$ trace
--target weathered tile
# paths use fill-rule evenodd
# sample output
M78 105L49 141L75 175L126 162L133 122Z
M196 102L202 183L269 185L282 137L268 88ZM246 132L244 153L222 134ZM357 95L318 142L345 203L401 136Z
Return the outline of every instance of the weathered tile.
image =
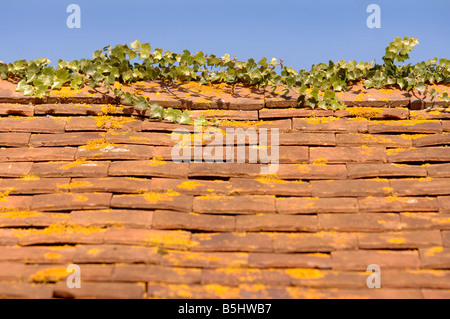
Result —
M230 196L207 195L196 197L194 199L193 211L198 213L221 214L246 214L269 213L275 213L275 197L273 196L252 195Z
M34 195L32 200L31 209L36 210L50 211L88 209L105 209L110 207L111 195L110 193L61 193L57 194Z
M312 163L316 160L321 160L326 161L326 163L340 164L353 163L386 163L385 147L334 147L330 148L320 147L310 147L310 162Z
M420 261L418 252L413 250L401 250L397 251L381 250L347 250L345 251L335 251L331 252L332 264L333 269L346 270L360 270L362 271L367 269L368 265L377 264L382 269L388 269L397 268L401 269L412 268L420 268Z
M356 198L310 198L306 197L302 198L287 198L276 198L276 208L278 213L283 214L305 214L328 213L358 213L358 204Z
M235 218L231 216L214 216L203 214L189 213L185 213L170 211L166 211L156 210L154 214L152 225L153 229L171 229L175 230L180 229L204 231L234 231L235 227Z
M193 200L193 196L186 195L173 191L169 191L165 192L147 192L137 195L113 195L111 202L111 208L142 209L153 209L174 210L178 211L189 212L192 210Z
M64 161L73 160L75 157L76 149L74 148L12 148L4 148L0 150L0 162L26 162L33 161L37 162L52 161Z
M367 249L410 249L437 246L442 245L442 239L439 230L422 230L420 231L409 231L393 232L371 233L359 233L358 236L360 248Z
M400 230L401 228L400 218L398 214L372 213L368 214L318 214L318 227L320 230L324 230L365 232L384 231L391 231Z
M333 180L329 181L311 181L311 196L318 197L353 197L376 196L384 196L391 195L392 191L388 180Z

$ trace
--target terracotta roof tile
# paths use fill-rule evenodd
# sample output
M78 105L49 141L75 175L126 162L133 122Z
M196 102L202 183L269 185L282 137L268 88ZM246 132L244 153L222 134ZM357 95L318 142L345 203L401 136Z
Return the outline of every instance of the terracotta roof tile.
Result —
M345 92L337 97L350 107L341 111L313 110L297 105L295 94L281 95L238 86L234 97L227 85L220 91L191 95L189 86L173 83L179 97L164 93L159 83L152 83L142 93L165 107L186 109L194 116L220 120L220 132L225 138L228 128L258 132L254 140L248 135L231 143L247 153L240 164L236 147L230 162L193 161L177 162L172 160L172 150L178 141L172 133L177 128L194 133L194 125L183 125L148 119L149 110L141 112L106 99L88 89L67 97L53 95L46 99L23 97L10 82L0 81L0 285L0 295L9 298L366 298L449 298L450 236L450 113L422 110L432 102L398 90L366 90ZM250 151L261 150L263 128L279 128L279 161L275 174L267 173L270 163L263 156L250 163ZM82 289L69 289L65 281L68 264L78 264L82 270ZM216 158L226 159L227 151L218 140L200 140L198 132L190 135L191 148L208 145L224 152ZM372 264L380 265L382 289L367 289L367 267ZM264 150L271 154L273 145Z

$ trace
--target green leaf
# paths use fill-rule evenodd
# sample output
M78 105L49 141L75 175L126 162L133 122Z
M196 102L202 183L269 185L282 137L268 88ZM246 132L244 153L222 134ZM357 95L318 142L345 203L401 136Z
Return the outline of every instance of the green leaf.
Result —
M140 50L142 48L141 44L139 40L135 40L134 42L130 43L131 48L135 49L136 50Z
M147 109L149 106L147 101L145 97L140 96L136 101L134 101L133 107L138 109L143 110Z
M193 122L193 120L189 112L185 111L180 115L180 117L178 119L178 123L181 124L189 124Z
M161 106L157 104L152 104L150 107L150 118L157 119L163 119L164 115L164 108Z
M164 114L164 119L171 122L177 122L178 117L181 115L181 111L176 109L171 108L167 108Z

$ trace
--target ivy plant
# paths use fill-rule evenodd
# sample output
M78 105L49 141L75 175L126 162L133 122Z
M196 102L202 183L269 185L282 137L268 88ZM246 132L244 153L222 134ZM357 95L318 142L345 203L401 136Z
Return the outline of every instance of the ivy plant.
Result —
M447 93L440 94L428 86L435 84L446 84L450 82L450 60L436 58L413 65L404 63L408 59L413 47L419 43L415 37L396 37L386 49L382 64L344 60L313 65L308 72L304 69L297 71L291 67L283 65L283 61L274 58L270 60L264 57L258 61L251 59L241 61L226 54L222 57L201 52L194 54L187 50L177 53L157 48L152 51L149 43L141 43L138 39L129 45L108 46L94 52L92 58L70 61L59 60L56 67L50 66L50 60L43 58L29 61L19 60L8 64L0 61L0 75L3 80L8 79L18 82L17 90L25 95L41 98L48 96L51 90L57 90L67 86L75 90L88 86L106 95L110 95L140 110L149 110L150 118L183 124L192 123L192 118L188 112L151 104L148 98L121 90L115 83L130 84L139 81L160 80L164 82L197 81L203 85L214 83L226 83L233 86L239 83L251 86L257 86L273 92L281 85L283 96L293 90L299 94L298 103L314 108L329 109L342 109L346 106L338 100L336 92L347 91L354 83L363 83L366 88L391 86L408 91L415 89L433 99L438 97L448 105L450 99Z

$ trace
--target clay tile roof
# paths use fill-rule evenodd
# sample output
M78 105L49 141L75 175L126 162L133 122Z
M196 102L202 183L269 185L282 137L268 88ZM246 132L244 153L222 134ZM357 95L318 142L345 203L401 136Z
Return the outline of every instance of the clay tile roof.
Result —
M193 126L150 120L145 115L86 89L78 91L62 90L45 99L24 96L16 92L14 84L0 81L0 295L8 297L201 298L450 298L450 113L422 110L433 102L402 91L357 88L338 97L350 107L342 111L314 110L296 106L296 97L238 86L233 95L227 86L199 88L196 84L173 85L171 95L157 83L139 83L126 89L143 94L161 105L189 109L194 118L200 116L224 120L219 129L230 127L278 128L280 163L276 174L265 175L260 172L265 163L240 163L172 162L171 151L175 144L171 134L179 126L193 132ZM67 268L71 263L81 266L82 289L71 289L66 286ZM371 263L380 266L382 289L369 289L366 283ZM251 148L255 141L247 140L242 147Z

